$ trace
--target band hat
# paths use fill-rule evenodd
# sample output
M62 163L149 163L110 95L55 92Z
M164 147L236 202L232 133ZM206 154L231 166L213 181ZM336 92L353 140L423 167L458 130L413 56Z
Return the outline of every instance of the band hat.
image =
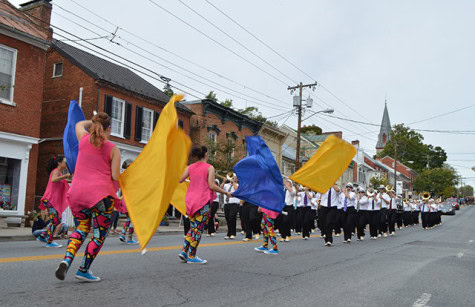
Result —
M345 186L348 187L349 187L353 188L353 184L351 183L349 183Z
M365 193L366 192L364 188L359 188L359 192L361 193Z
M379 188L380 189L385 189L385 186L384 185L380 185Z

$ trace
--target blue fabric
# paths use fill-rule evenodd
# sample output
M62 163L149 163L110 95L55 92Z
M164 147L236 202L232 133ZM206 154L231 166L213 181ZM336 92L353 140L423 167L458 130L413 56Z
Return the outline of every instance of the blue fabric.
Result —
M64 153L69 171L71 174L74 173L76 163L78 154L78 149L79 143L76 136L75 127L77 123L85 119L84 115L81 108L75 100L71 100L68 113L68 120L64 131L63 138L63 147Z
M285 205L285 195L283 183L283 179L277 164L271 152L263 140L258 136L246 137L246 141L248 150L248 156L240 161L235 165L234 169L239 181L239 187L233 196L260 207L281 213Z

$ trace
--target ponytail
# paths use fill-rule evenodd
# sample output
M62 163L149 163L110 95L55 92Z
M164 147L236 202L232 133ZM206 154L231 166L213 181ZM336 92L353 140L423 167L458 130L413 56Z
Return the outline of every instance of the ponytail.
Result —
M107 136L105 132L111 125L111 121L110 117L106 113L100 112L93 116L92 121L93 122L89 129L90 135L90 143L94 145L97 148L101 146L107 139Z

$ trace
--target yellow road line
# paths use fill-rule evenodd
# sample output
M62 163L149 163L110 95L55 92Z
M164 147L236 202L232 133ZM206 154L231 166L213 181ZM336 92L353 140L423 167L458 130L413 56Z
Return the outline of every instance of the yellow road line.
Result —
M5 258L0 258L0 263L24 262L29 261L49 260L54 259L60 259L64 258L64 253L62 254L45 255L33 256L17 257ZM245 244L256 243L262 240L252 240L247 242L241 241L228 241L224 242L210 243L200 244L199 247L209 247L224 246ZM135 253L139 253L142 251L139 249L124 249L120 250L101 251L100 254L103 255L124 254ZM178 250L182 248L182 245L178 245L174 246L170 246L156 247L146 248L147 252L151 252L169 250ZM85 253L78 253L76 257L82 257ZM320 237L320 235L311 235L312 238L316 238ZM291 237L292 240L297 239L302 239L299 237Z

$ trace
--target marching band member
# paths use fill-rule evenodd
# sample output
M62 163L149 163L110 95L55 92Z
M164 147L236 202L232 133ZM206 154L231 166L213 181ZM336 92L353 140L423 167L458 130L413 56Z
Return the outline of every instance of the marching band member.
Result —
M397 216L397 206L396 202L395 193L392 189L388 191L389 197L389 203L387 203L388 208L387 215L387 219L389 234L390 236L394 236L395 232L395 228Z
M313 192L311 192L306 186L304 189L304 195L302 211L302 238L307 241L310 237L311 228L312 222L312 216L311 201L314 196Z
M412 203L412 208L413 212L412 213L413 223L414 225L418 225L419 223L419 216L421 209L420 202L416 200L413 200Z
M313 192L313 197L311 200L311 232L313 233L316 229L316 223L318 207L320 202L321 196L321 195L322 194Z
M409 225L413 225L412 224L411 210L412 210L410 201L408 200L403 200L403 224L406 229Z
M437 214L437 210L436 206L435 201L434 199L430 199L429 202L429 226L430 228L434 228L436 226Z
M305 198L306 194L302 185L299 185L299 190L297 194L296 212L295 229L295 233L298 235L302 234L304 215L303 209L305 206L304 202L306 199L308 203L308 199Z
M344 239L343 243L351 243L352 234L355 228L356 208L356 194L353 190L353 184L348 183L345 189L343 189L342 194L346 197L343 199L342 218L342 222L344 233Z
M346 196L341 192L343 189L339 192L338 199L336 217L334 229L335 236L338 237L342 234L341 233L343 226L343 203Z
M338 197L338 193L341 191L337 185L333 185L327 192L322 195L321 199L319 217L321 227L323 228L322 231L324 235L325 242L325 246L329 247L332 245L333 241L332 233L335 222L337 209Z
M421 205L421 213L422 225L423 229L429 229L430 225L429 218L430 207L429 200L428 198L424 199Z
M282 219L280 232L282 237L281 241L289 242L291 235L292 221L294 217L294 202L296 195L296 190L292 183L289 179L284 180L285 194L285 205L283 211L288 214L282 214Z
M372 190L367 193L369 204L367 208L368 212L369 218L368 217L370 228L370 238L375 241L378 237L378 233L380 218L380 210L381 202L376 192Z
M398 194L396 200L397 211L396 216L396 221L398 229L401 230L403 225L403 212L404 212L402 195L400 194Z
M380 191L379 195L380 203L380 219L379 232L384 236L382 237L387 237L388 226L387 221L388 210L388 206L390 202L390 198L388 194L386 192L386 188L382 184L379 189Z
M366 225L370 224L370 219L369 221L370 216L368 211L370 203L365 191L363 188L360 188L357 196L359 207L358 215L357 236L357 240L360 241L364 240L365 235L365 231Z
M236 238L236 231L237 215L239 210L240 202L239 198L231 197L226 197L225 200L224 211L228 229L227 234L223 239L231 239L231 240ZM220 187L226 192L231 194L235 192L238 188L238 182L237 177L234 173L232 177L227 175Z

